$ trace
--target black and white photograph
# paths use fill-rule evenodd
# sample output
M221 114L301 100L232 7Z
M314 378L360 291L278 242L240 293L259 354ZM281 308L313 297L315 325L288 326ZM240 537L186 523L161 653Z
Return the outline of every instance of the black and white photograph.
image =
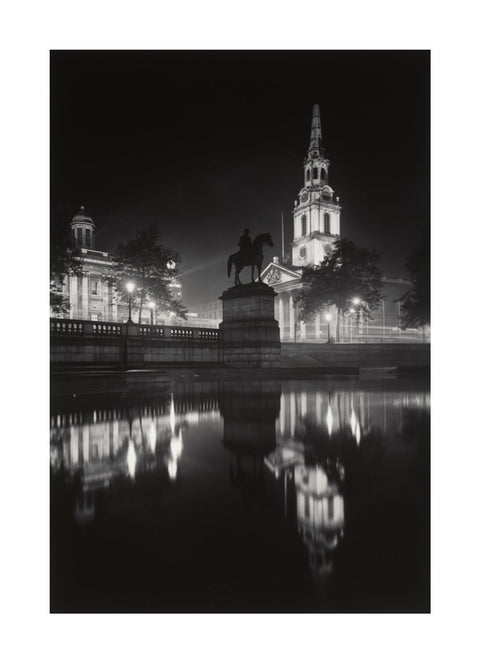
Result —
M468 0L451 4L421 0L275 3L271 0L237 3L86 0L81 6L55 0L36 3L7 3L2 16L2 337L2 651L5 661L127 662L148 660L291 663L301 657L339 662L395 663L475 659L478 582L476 509L478 487L476 310L478 297L477 156L480 146L477 19Z
M430 52L426 50L186 51L51 50L50 61L50 612L58 613L430 613Z

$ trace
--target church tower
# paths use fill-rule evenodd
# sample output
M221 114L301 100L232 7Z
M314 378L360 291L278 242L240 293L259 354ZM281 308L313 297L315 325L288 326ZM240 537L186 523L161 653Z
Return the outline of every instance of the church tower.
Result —
M333 242L340 234L340 211L339 198L334 196L334 191L329 184L329 170L330 162L326 157L322 142L322 138L319 106L314 104L313 111L310 142L306 158L304 162L304 185L298 195L293 212L294 220L294 239L292 245L292 267L304 267L308 265L319 265L330 250Z

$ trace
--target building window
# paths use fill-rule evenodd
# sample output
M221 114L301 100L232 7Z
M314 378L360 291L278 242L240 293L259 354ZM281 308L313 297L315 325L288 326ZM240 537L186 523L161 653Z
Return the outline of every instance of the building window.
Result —
M314 167L313 172L313 178L314 180L318 178L318 168L316 167Z
M99 281L96 279L92 279L91 284L91 294L94 295L99 295Z
M324 216L324 233L326 234L330 234L330 215L329 213L325 213Z
M306 256L306 248L304 247L302 247L299 252L299 254L301 258L305 258Z
M307 182L310 181L310 171L311 170L307 169L306 174L306 180Z
M325 168L322 168L321 171L321 180L324 182L328 181L327 180L327 173Z
M301 233L302 235L306 235L307 231L307 219L306 215L302 215L301 220Z
M89 247L91 246L91 231L90 229L86 229L85 233L86 235L86 246Z

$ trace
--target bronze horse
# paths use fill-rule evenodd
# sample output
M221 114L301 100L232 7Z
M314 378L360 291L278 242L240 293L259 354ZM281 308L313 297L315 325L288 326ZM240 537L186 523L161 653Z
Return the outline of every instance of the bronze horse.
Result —
M263 259L263 253L262 249L265 244L273 248L273 242L270 233L265 233L258 236L253 240L251 249L249 250L247 255L240 251L229 256L228 260L227 275L230 276L232 264L235 265L235 285L241 285L239 275L244 266L252 266L252 272L251 281L254 282L254 273L255 267L257 267L258 275L258 281L262 283L261 276L261 270Z

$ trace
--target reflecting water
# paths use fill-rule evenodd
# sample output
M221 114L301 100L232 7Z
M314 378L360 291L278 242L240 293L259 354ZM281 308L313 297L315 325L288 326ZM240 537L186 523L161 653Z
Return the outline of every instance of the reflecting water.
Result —
M52 404L50 461L51 467L51 611L193 612L422 611L429 610L429 437L430 399L427 381L388 380L384 382L338 381L276 381L173 384L164 394L126 399L101 399Z

